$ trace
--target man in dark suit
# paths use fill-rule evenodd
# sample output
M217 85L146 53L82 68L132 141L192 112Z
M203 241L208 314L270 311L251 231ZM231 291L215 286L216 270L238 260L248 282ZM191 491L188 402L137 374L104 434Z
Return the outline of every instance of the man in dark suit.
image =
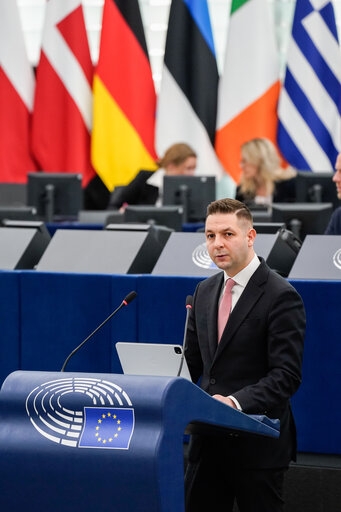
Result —
M217 512L231 512L236 498L240 512L278 512L283 510L282 486L285 471L296 453L296 430L290 406L290 398L300 386L305 324L305 312L301 298L294 288L283 278L271 270L264 261L256 256L253 247L256 233L253 228L251 211L242 203L231 198L212 202L208 207L205 228L207 247L210 257L223 272L199 283L195 292L187 333L186 358L194 383L201 377L201 387L208 393L228 406L252 414L264 414L271 418L279 418L281 427L279 440L262 437L232 437L226 434L221 436L197 435L191 438L185 483L186 487L186 512L212 511ZM219 303L224 304L224 287L229 288L228 282L232 277L234 282L231 293L230 314L220 339L218 339L218 315Z
M324 234L331 235L341 235L341 207L338 207L333 213ZM332 179L336 186L336 190L337 196L341 201L341 153L339 153L336 160L335 167L335 172Z

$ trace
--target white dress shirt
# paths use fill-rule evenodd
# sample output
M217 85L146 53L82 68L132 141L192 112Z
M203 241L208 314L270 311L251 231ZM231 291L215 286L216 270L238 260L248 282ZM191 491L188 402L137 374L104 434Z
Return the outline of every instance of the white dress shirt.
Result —
M258 258L256 253L253 258L249 264L233 277L233 279L236 283L233 287L231 292L232 300L231 311L232 311L243 292L248 282L260 264L260 260ZM219 301L221 300L225 287L227 281L231 277L224 271L224 282L221 293ZM243 411L237 399L230 395L229 397L234 403L239 411Z
M165 171L163 168L159 168L149 177L146 183L153 186L158 188L159 190L158 197L156 201L155 206L162 206L163 202L163 179L165 175Z
M260 262L256 254L255 254L253 258L249 264L233 277L233 279L236 283L232 289L231 293L232 299L232 303L231 310L232 312L235 306L246 286L248 282L260 264ZM219 301L220 302L224 292L226 281L231 277L224 271L224 281Z

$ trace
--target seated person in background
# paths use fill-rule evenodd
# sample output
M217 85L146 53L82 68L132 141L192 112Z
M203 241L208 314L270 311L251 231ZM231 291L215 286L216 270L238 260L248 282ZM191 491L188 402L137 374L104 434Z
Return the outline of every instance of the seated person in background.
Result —
M111 196L109 203L109 209L120 208L125 204L149 204L153 205L162 198L162 193L163 179L164 175L193 175L195 171L197 162L197 155L191 147L184 143L176 143L166 150L165 154L158 163L159 169L155 171L141 170L133 180L126 186L115 188Z
M280 159L276 148L272 142L265 138L255 138L243 144L241 148L241 167L242 171L240 184L237 188L236 195L236 199L242 201L250 207L260 205L269 205L273 202L291 202L295 201L295 178L297 173L293 168L283 169L280 166Z
M341 235L341 207L338 207L333 213L325 232L325 234L330 235ZM336 190L338 199L341 199L341 152L337 157L335 165L335 173L332 179L336 185Z

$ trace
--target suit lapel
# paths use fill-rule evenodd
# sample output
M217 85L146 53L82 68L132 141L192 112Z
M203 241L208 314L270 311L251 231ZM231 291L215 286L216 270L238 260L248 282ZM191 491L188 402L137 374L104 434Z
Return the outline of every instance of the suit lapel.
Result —
M261 296L264 292L264 283L267 279L268 274L268 270L263 260L261 264L251 278L233 310L230 316L215 354L213 362L219 357L231 340L235 333Z

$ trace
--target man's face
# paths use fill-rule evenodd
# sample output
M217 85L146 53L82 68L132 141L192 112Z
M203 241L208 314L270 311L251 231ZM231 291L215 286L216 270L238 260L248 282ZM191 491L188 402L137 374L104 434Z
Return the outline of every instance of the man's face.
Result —
M333 178L332 178L336 185L337 195L338 199L341 199L341 152L336 159L335 168L336 172L334 174Z
M205 230L207 250L214 263L231 277L235 275L250 263L254 255L253 245L256 233L252 227L251 223L243 219L238 219L235 214L217 213L207 217Z

